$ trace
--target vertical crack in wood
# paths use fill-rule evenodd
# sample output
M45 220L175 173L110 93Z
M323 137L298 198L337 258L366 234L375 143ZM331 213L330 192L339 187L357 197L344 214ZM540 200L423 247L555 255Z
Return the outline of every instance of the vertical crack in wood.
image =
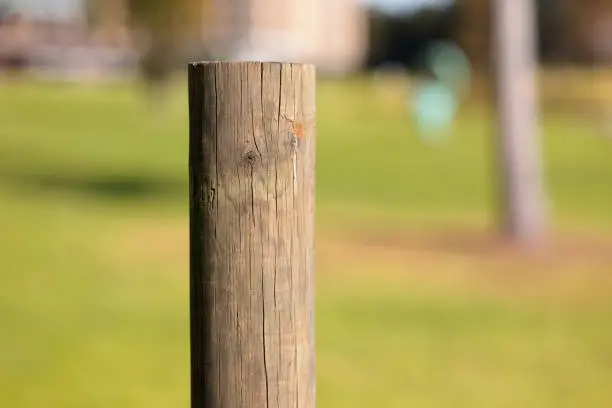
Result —
M263 262L261 264L261 298L262 318L261 325L263 366L264 370L264 374L266 399L266 408L270 408L269 392L269 379L266 344L266 310L265 301L266 297L265 284L265 272ZM257 232L255 220L255 190L255 176L253 168L251 166L251 193L252 229L252 234ZM257 144L257 136L255 133L255 104L253 100L253 95L249 95L249 100L251 104L251 113L252 135L257 151L261 155L260 151ZM263 64L259 64L260 75L259 76L260 84L259 88L260 92L260 96L259 100L263 102L263 70ZM260 236L261 250L261 257L265 259L264 248L264 239ZM263 117L263 103L261 106Z
M297 266L298 278L300 273L300 266L301 258L294 253L294 236L298 233L297 224L296 198L297 190L297 136L293 133L292 143L294 166L293 171L294 193L292 197L292 202L293 228L291 234L292 239L291 246L291 266L290 270L291 282L291 298L293 318L294 358L294 368L296 388L295 397L295 408L298 408L299 387L298 356L298 351L297 336L298 332L295 293L296 286L293 277L295 269ZM293 103L293 119L296 120L296 105L297 101L296 94L296 85L293 80L293 64L291 64L290 82L293 95L292 99Z
M218 153L219 137L219 94L217 65L216 67L211 67L214 77L215 114L215 135L214 139L215 147L215 159L214 157L216 183L218 190L220 177L219 170L219 157ZM212 319L217 319L217 311L216 307L218 299L217 289L220 279L215 273L214 280L215 282L213 292L213 304ZM220 335L218 331L215 333L216 337L216 342L215 346L217 353L217 362L218 378L221 379L221 364ZM215 236L214 240L218 241L217 228L217 224L219 216L219 208L220 196L217 200L215 212ZM222 405L222 400L221 381L217 380L217 397Z

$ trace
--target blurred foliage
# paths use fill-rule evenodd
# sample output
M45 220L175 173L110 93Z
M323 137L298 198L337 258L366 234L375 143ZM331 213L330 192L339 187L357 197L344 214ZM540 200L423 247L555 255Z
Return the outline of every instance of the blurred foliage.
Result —
M156 86L164 83L184 59L188 45L198 41L203 21L204 8L206 4L206 0L88 0L88 15L91 22L95 23L105 18L109 20L120 20L124 14L127 22L135 35L136 44L141 55L141 71L144 79L150 86Z
M592 28L600 24L608 24L612 15L612 2L605 0L535 0L537 9L539 49L541 59L548 61L580 62L590 64L596 63L604 59L604 55L598 55L595 44L598 40L598 34ZM490 62L491 40L492 31L491 22L493 0L457 0L459 22L456 37L460 44L468 53L473 64L484 68ZM606 36L610 36L609 29Z
M384 62L391 62L400 63L412 69L422 69L427 48L433 41L451 39L457 23L456 12L456 6L441 8L425 8L415 13L397 14L392 15L374 10L369 11L369 48L366 66L375 67Z
M127 0L128 11L132 25L138 28L145 41L143 54L141 62L142 77L151 85L159 84L168 78L174 67L174 60L178 57L176 54L177 50L176 46L180 44L180 18L184 10L185 1L149 0Z

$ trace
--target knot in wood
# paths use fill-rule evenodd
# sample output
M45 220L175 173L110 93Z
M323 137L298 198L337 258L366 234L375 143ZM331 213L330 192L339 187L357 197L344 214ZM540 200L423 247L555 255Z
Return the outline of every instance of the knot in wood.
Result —
M248 165L252 166L255 164L259 157L258 153L252 150L248 150L243 156L243 160L246 165Z

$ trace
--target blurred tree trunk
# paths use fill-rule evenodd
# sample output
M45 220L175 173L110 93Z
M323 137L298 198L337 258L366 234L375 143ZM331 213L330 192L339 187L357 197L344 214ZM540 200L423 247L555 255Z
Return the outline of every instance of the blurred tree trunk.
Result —
M535 0L495 0L494 19L495 34L494 49L496 67L496 87L499 140L499 154L501 177L501 206L502 228L513 240L522 245L532 246L538 243L545 235L545 196L543 186L539 145L536 79L537 68Z
M180 67L189 45L195 41L200 44L204 12L207 0L123 0L126 2L132 26L137 27L140 34L141 71L143 79L151 88L158 88L164 84L175 70Z
M491 0L459 0L457 5L458 9L458 32L456 33L457 41L461 47L466 53L472 66L480 71L486 70L489 65L489 60L491 45Z

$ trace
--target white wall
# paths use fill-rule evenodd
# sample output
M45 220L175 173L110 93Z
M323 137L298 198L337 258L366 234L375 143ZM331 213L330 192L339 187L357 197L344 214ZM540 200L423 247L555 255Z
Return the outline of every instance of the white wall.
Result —
M357 0L216 0L216 11L210 29L205 30L205 36L217 49L212 51L223 54L228 50L233 50L232 59L253 59L291 61L315 63L321 70L344 72L358 67L365 55L367 38L366 14Z

